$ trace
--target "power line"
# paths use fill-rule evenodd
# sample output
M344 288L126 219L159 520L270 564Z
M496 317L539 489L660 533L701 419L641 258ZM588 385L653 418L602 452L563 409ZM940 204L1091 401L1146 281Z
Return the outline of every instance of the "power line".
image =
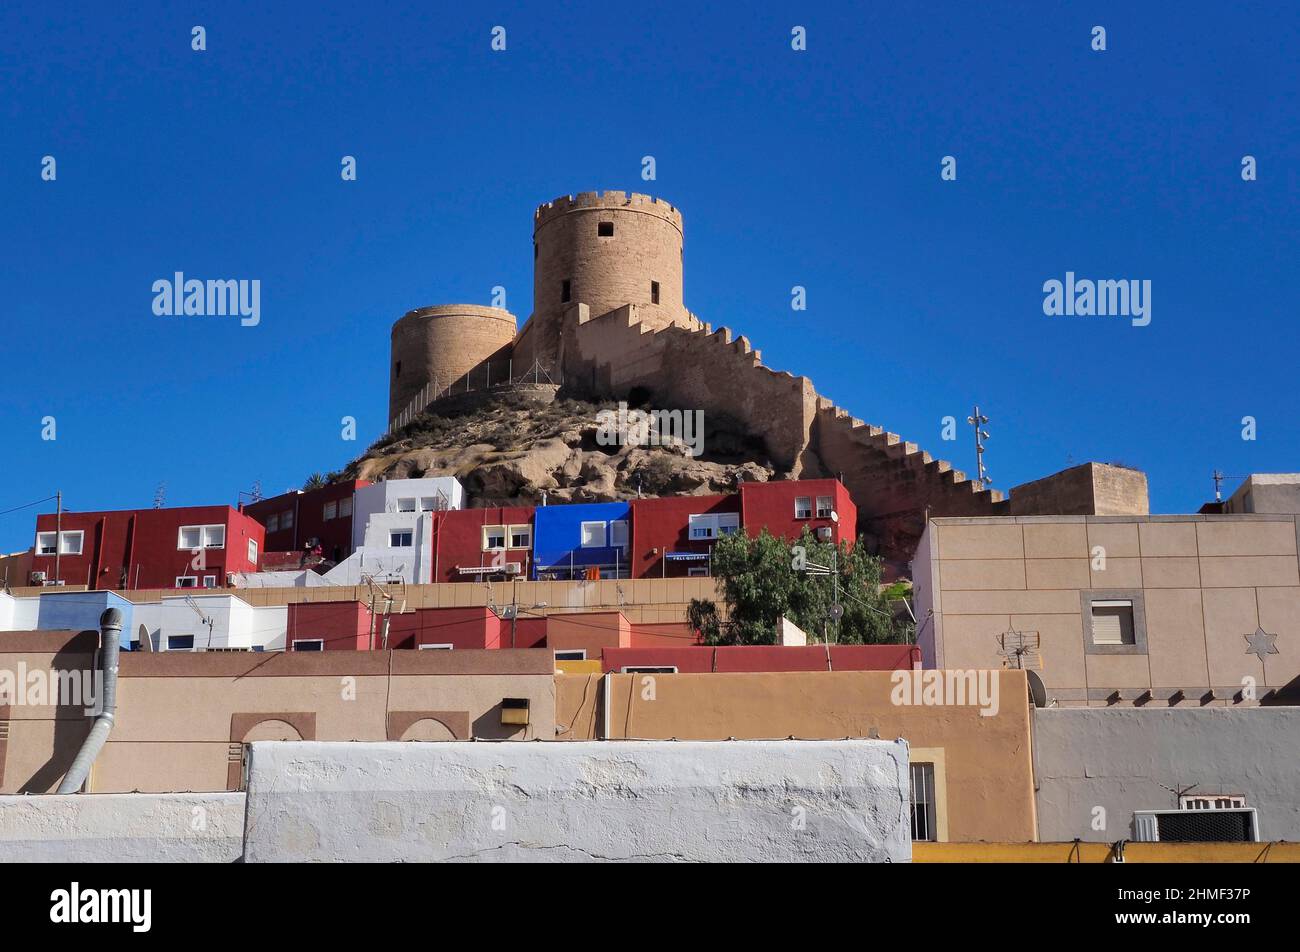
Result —
M40 499L33 502L6 510L0 512L0 516L5 515L35 506L47 501L55 499L56 495L51 496Z

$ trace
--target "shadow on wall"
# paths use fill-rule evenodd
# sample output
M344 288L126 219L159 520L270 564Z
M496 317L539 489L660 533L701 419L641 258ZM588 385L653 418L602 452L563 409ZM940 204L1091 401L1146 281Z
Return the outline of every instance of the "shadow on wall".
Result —
M86 710L93 705L93 699L66 696L69 692L59 690L53 709L54 727L50 758L29 777L18 789L19 794L41 794L53 791L67 772L90 731L94 719L86 715ZM86 683L80 676L88 668L92 673L97 669L99 632L92 630L81 632L52 657L50 670L54 672L76 672L80 683ZM51 678L51 690L57 690L62 682L56 678ZM58 703L79 701L83 703Z

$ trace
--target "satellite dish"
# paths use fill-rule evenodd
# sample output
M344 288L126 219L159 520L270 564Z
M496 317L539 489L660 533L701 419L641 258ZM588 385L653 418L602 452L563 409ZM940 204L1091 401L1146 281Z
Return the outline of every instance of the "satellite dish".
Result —
M1038 708L1043 708L1047 706L1047 696L1045 688L1040 676L1034 670L1026 670L1028 685L1029 695L1034 706Z
M833 523L838 523L840 519L839 515L837 511L832 510L830 514L830 518Z
M140 650L145 651L153 651L153 644L147 628L143 623L138 628L138 640L140 644Z

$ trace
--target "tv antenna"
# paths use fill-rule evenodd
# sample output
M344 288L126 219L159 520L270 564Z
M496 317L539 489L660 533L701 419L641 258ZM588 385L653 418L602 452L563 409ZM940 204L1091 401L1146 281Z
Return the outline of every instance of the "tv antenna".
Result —
M1014 629L997 635L1000 648L998 653L1005 659L1004 666L1015 669L1036 670L1042 667L1040 648L1040 633L1036 631L1018 631Z
M1221 488L1224 481L1228 479L1243 479L1248 478L1243 476L1233 476L1227 475L1215 468L1212 475L1215 486L1215 502L1222 502L1222 497Z
M166 480L159 483L156 489L153 505L154 510L159 510L164 507L166 486Z

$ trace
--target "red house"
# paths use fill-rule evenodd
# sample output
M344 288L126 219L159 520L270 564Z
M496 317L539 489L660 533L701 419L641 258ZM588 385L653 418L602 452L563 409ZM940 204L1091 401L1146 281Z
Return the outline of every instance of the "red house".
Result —
M434 582L465 582L479 581L486 577L512 576L527 579L531 564L533 537L533 507L495 507L440 511L435 513L433 547L433 569L432 578Z
M816 479L810 480L741 483L741 522L750 537L757 537L764 527L771 535L794 542L807 526L820 540L838 544L843 540L852 545L856 537L857 510L845 486L838 479Z
M342 562L353 552L353 496L356 489L370 485L368 480L351 480L332 484L311 491L295 491L241 506L241 511L265 527L266 550L277 552L302 552L314 538L319 543L322 557L332 563Z
M226 505L104 512L48 514L38 516L32 565L33 583L79 585L98 590L118 590L149 588L225 588L230 573L259 571L264 545L263 525Z
M711 574L711 548L720 537L740 530L740 496L732 494L635 499L631 503L631 545L629 555L633 578L680 577Z

